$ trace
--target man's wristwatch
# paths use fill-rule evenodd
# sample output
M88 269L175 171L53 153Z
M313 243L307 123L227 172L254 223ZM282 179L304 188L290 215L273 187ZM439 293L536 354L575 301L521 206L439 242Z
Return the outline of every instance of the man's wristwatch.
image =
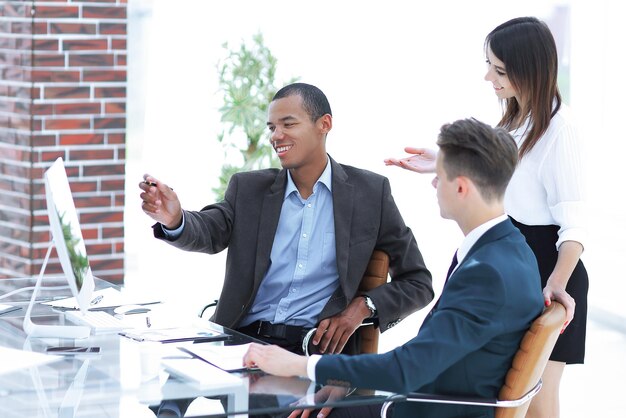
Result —
M369 296L364 295L363 297L365 301L365 303L370 312L370 314L369 318L375 317L377 312L376 308L373 302Z

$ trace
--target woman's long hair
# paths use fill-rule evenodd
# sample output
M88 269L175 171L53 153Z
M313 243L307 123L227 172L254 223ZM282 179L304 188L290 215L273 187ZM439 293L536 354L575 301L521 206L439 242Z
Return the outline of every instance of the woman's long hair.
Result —
M502 24L489 33L485 41L485 49L490 48L494 55L504 63L509 80L520 96L523 102L523 108L515 98L506 99L504 114L498 126L510 130L516 128L529 116L529 122L525 138L519 150L520 159L530 151L546 131L552 118L561 107L561 96L557 86L558 58L556 45L551 32L545 23L533 17L514 18Z

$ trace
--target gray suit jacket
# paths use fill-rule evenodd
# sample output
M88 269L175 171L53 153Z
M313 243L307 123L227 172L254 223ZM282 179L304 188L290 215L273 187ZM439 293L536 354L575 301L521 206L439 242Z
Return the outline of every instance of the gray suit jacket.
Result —
M384 250L390 257L391 282L367 293L377 307L379 324L382 331L392 327L409 314L427 305L434 297L430 273L426 268L411 230L406 226L392 197L388 180L384 177L371 172L339 164L332 160L332 181L337 261L340 285L319 315L319 321L342 311L355 296L373 249ZM281 211L287 179L286 170L268 169L235 174L231 179L223 201L206 207L199 212L185 211L185 227L180 237L168 243L185 250L209 253L216 253L228 248L225 280L213 320L227 327L236 328L253 303L261 282L269 267L271 250ZM155 224L154 231L156 238L166 239L159 224Z

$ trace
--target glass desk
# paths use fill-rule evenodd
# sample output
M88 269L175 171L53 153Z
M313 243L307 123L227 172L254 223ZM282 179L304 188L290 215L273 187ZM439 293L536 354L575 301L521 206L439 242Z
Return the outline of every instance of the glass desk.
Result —
M307 379L274 377L258 371L243 371L231 373L239 382L222 387L218 384L201 384L177 375L167 373L161 363L162 359L186 354L176 348L177 343L166 344L137 342L114 333L92 335L88 338L78 340L51 338L28 338L22 328L23 317L31 296L31 290L0 300L0 304L10 304L23 308L0 316L0 346L10 348L42 353L50 346L95 346L100 348L100 353L93 355L64 356L61 360L43 365L0 374L0 416L4 418L43 417L153 417L171 405L186 406L195 400L185 416L241 416L287 412L299 408L330 406L342 406L381 403L396 395L387 392L352 389L349 396L343 396L345 389L327 386L322 389ZM46 305L37 304L32 311L33 322L44 324L70 324L65 318L63 312ZM228 340L201 344L226 345L244 344L255 340L247 336L215 324L209 326L229 335ZM35 279L0 279L0 296L16 289L35 285ZM39 301L69 296L69 290L43 290L38 295ZM155 376L148 378L144 375L145 362L148 357L156 358L158 364ZM45 278L45 286L62 285L65 280ZM102 280L96 280L96 290L113 286ZM159 350L156 357L146 350ZM327 400L325 394L332 390L333 396ZM194 404L204 404L204 408L193 408Z

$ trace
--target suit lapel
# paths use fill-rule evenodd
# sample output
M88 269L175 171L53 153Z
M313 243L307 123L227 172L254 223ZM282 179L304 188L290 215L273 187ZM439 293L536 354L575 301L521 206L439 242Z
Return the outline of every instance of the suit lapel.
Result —
M467 255L464 258L451 276L446 279L446 284L451 277L453 277L456 272L460 270L467 261L471 259L474 253L480 248L486 244L499 239L513 232L514 227L510 220L508 219L495 225L484 233L471 248ZM437 301L423 322L426 323L434 313L436 311L439 304L439 299ZM445 283L444 288L445 290Z
M511 233L514 227L510 220L506 218L506 220L495 225L484 233L470 249L467 255L466 255L459 268L463 265L464 261L472 257L473 253L484 245L488 243L499 239Z
M278 174L274 182L265 196L263 196L263 203L261 211L259 230L257 244L258 245L256 253L254 280L254 288L257 289L269 267L271 251L279 220L283 201L286 182L286 170L281 170Z
M350 235L353 209L354 203L354 190L352 185L348 181L348 177L342 167L331 158L332 174L332 188L335 235L336 257L340 284L344 295L346 294L347 284L347 278L349 259Z

